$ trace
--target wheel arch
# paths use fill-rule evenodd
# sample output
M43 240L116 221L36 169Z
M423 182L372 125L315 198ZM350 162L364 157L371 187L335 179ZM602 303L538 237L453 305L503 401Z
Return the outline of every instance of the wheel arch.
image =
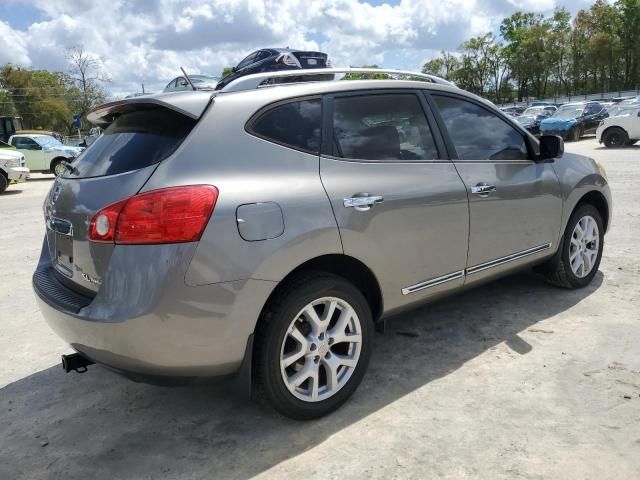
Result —
M608 202L605 196L600 192L596 190L592 190L583 195L578 201L574 207L572 213L583 204L590 204L594 206L602 216L603 222L605 226L605 231L607 231L609 227L610 214L610 210Z
M613 129L618 129L623 131L627 137L628 138L629 138L629 134L625 128L619 125L610 125L602 131L601 138L604 139L604 138L608 132L609 132Z
M53 167L56 162L61 161L68 161L68 158L63 156L55 156L50 162L49 168L52 172L53 171Z
M342 277L351 282L363 295L367 301L370 307L374 321L379 320L383 312L383 297L381 288L379 282L373 273L366 265L356 258L343 254L325 254L308 260L301 264L286 275L271 293L265 303L264 309L275 296L277 296L282 289L286 288L291 279L308 272L322 272L331 273Z

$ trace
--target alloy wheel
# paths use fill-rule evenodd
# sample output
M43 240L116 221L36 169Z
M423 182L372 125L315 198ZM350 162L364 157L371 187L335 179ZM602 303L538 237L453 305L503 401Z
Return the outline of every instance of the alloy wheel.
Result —
M354 309L344 300L334 297L323 297L307 304L294 318L288 328L281 346L280 361L281 374L287 388L296 398L308 402L317 402L332 397L348 382L357 367L362 347L362 329L360 321Z
M572 272L579 278L584 278L591 272L598 256L600 241L599 231L598 226L594 218L590 216L583 216L577 223L572 233L569 251L569 259Z
M62 162L57 162L54 167L54 173L56 177L60 176L64 173L65 169L65 168Z

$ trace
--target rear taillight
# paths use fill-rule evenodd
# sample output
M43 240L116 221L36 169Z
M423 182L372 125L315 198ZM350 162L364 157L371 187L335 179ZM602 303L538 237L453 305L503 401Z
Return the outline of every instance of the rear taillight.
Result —
M277 63L290 66L301 67L301 65L295 56L291 54L285 53L279 56L276 61Z
M214 209L218 196L218 188L208 185L173 187L142 193L110 205L97 212L92 218L89 229L89 240L100 242L107 242L119 244L160 244L198 241L202 234Z

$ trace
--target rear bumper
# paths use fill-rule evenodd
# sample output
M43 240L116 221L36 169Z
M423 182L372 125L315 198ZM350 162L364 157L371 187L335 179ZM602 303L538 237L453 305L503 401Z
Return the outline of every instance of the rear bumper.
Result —
M152 250L165 249L178 261L160 271L150 268L144 269L150 276L142 276L134 258L141 255L138 247L116 248L103 283L95 297L75 312L58 299L61 293L71 293L63 284L44 286L36 271L33 284L40 310L49 326L75 350L96 363L103 364L134 378L155 377L211 377L231 374L237 371L244 357L248 338L252 334L261 309L276 283L258 280L245 280L192 287L184 284L184 272L189 262L179 260L190 258L193 251L192 244L146 246ZM38 270L51 268L45 247ZM159 252L150 252L157 258L165 258L166 254L158 256Z

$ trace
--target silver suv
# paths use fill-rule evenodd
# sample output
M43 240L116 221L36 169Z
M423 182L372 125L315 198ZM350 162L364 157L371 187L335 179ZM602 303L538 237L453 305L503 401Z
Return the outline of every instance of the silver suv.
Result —
M243 76L217 92L193 91L134 98L103 105L89 115L90 121L106 130L54 183L44 205L46 235L33 283L45 320L77 353L63 357L64 369L84 371L94 361L141 381L237 375L241 385L251 385L281 413L299 419L318 417L338 407L354 392L367 370L375 327L391 314L523 268L536 266L553 284L571 289L586 286L597 272L611 213L611 196L604 168L588 157L564 154L560 137L543 136L540 142L490 103L434 77L411 73L411 79L328 81L270 85L274 74L286 78L291 71ZM349 69L327 69L338 78Z

